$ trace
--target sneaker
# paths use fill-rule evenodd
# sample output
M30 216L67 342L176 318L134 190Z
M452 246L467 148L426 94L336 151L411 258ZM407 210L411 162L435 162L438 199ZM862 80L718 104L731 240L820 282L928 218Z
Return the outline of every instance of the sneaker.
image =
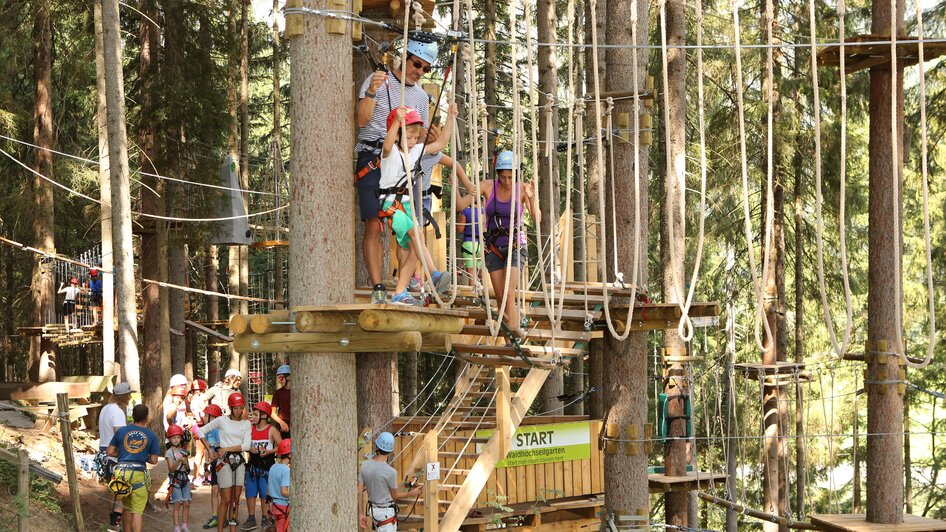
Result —
M241 528L241 530L255 530L259 526L256 521L255 515L252 515L247 518L245 522Z
M175 525L173 532L181 532L181 526L179 525Z
M387 293L385 288L383 284L376 284L373 288L371 294L371 304L386 304L386 299Z
M217 516L211 516L207 523L203 525L202 529L210 529L217 528L218 524L218 521Z
M121 524L122 512L110 512L110 517L109 526L114 528L120 527Z
M417 306L418 304L417 300L406 290L402 292L397 294L392 297L392 303L396 304L412 306Z
M449 276L444 272L434 272L432 276L434 283L435 290L439 293L443 294L449 291L451 284L451 280Z
M231 519L226 522L226 524L227 526L232 527L237 527L239 523L238 522L236 519Z
M421 290L422 282L420 278L416 273L411 278L408 285L407 289L410 291Z
M189 526L187 522L185 522L181 524L181 531L184 532L189 532Z

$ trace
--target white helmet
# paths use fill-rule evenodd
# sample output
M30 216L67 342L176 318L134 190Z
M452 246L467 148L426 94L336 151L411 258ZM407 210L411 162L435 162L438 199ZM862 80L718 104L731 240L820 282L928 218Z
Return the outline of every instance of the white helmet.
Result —
M236 369L228 369L225 374L225 378L228 377L235 377L242 378L242 375L240 371Z
M170 387L181 386L186 386L188 383L188 379L184 375L180 374L176 374L171 377L170 382Z

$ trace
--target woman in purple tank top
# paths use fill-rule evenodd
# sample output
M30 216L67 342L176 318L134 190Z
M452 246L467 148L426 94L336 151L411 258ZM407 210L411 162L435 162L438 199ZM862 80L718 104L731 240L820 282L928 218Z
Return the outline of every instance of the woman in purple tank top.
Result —
M499 154L495 162L496 179L481 181L479 193L487 198L484 211L486 226L484 233L485 255L485 263L498 304L502 303L508 277L508 294L504 310L504 321L512 331L519 331L520 323L515 294L517 287L519 272L524 263L526 236L523 221L524 206L527 209L533 222L537 224L541 222L541 213L535 198L532 184L520 182L517 190L513 191L513 171L514 157L512 152L504 151ZM512 222L512 211L515 207L514 228ZM511 264L507 274L507 263Z

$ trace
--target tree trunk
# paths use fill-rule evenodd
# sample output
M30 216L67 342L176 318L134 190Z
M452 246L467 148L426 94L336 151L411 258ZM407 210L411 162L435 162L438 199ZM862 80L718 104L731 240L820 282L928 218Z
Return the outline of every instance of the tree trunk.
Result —
M902 224L896 224L894 214L902 211L902 171L903 64L885 65L870 68L869 115L868 308L867 351L892 351L903 354L903 346L896 344L902 333L897 328L902 319L901 310L902 300L896 297L902 277L902 250L896 243L902 241ZM867 522L895 524L903 521L903 397L897 393L897 387L885 384L864 384L868 392L867 456ZM877 2L872 5L872 33L883 36L890 35L891 22L895 20L898 36L903 30L903 3L897 3L897 13L892 13L889 3ZM873 381L898 380L899 356L875 357L875 363L868 363L867 378ZM892 135L892 126L896 126L897 136Z
M33 142L36 146L33 168L36 172L45 176L51 176L53 168L52 151L54 139L52 108L52 26L49 0L37 1L34 15L33 42L35 77L34 123ZM52 186L35 174L31 180L33 247L51 253L55 253L55 239L54 194ZM40 326L55 323L56 285L54 262L37 259L33 265L31 284L32 325ZM41 337L30 337L29 379L35 383L56 380L56 354L54 345L47 339Z
M281 196L283 192L282 126L281 70L282 55L278 17L273 17L273 134L275 182L275 193L280 195L276 198L281 203ZM284 276L285 250L282 246L275 249L275 258L274 285L275 299L280 300L285 298ZM282 239L283 215L279 211L276 216L275 235L277 240ZM277 310L288 308L283 303L274 303L273 308ZM274 0L273 13L279 13L279 0Z
M304 33L290 41L292 92L291 115L291 230L290 267L291 305L348 303L352 301L351 280L355 250L351 236L354 205L350 183L351 159L337 155L353 151L352 70L350 26L345 25L342 35L327 34L327 19L307 16L304 20ZM293 438L299 447L309 451L295 455L293 524L300 530L356 530L358 513L353 476L357 463L351 443L356 437L356 357L350 353L309 353L291 356L296 389L306 392L292 394L293 411L305 414L294 417ZM302 5L311 8L322 7L324 3L307 0ZM332 209L312 209L316 202L332 205ZM332 122L322 120L326 116L337 116ZM317 91L321 94L319 98L306 97Z
M803 183L804 175L802 150L796 149L793 157L794 179L794 288L795 294L794 309L795 313L794 322L794 359L796 363L803 363L805 359L804 338L804 270L803 255L804 251L803 194ZM801 382L795 382L795 393L796 472L795 484L796 490L795 511L798 518L806 515L805 504L807 455L806 457L807 441L805 437L804 409L804 388ZM796 91L795 98L797 112L803 113L803 104ZM795 60L794 78L798 80L800 68L799 61ZM802 132L799 128L796 138L798 147L802 145Z
M604 357L604 387L607 422L625 440L635 439L627 431L628 426L635 427L640 438L649 439L643 428L647 420L647 404L639 399L647 395L647 332L635 332L624 343L609 337L606 341ZM646 258L640 261L637 282L638 286L646 286L647 272L647 150L627 142L619 141L613 146L616 172L614 176L616 190L627 191L628 201L617 203L616 226L627 228L618 240L618 267L632 278L633 258L636 253ZM634 448L633 441L623 444L623 452L605 454L604 469L605 490L608 494L606 509L622 525L621 516L634 516L646 526L649 514L649 498L647 476L647 453L643 444L636 444L636 453L629 455ZM646 41L648 33L647 3L637 3L636 28L632 28L634 17L632 9L635 4L629 1L611 1L608 6L607 28L608 44L621 45L639 45ZM638 53L638 86L632 85L633 54L640 51L624 47L606 49L608 68L607 91L641 91L645 80L647 53ZM632 100L621 100L615 104L615 113L636 113ZM635 198L635 150L638 150L639 173L641 185L639 198ZM639 225L635 225L635 203L640 207ZM638 249L634 249L636 231L641 235Z
M398 384L401 398L405 406L401 409L404 410L406 415L412 415L417 412L418 404L415 400L418 392L418 360L417 353L411 352L403 353L405 370L402 378L399 379ZM395 402L395 414L398 409Z
M239 149L240 157L240 182L242 190L249 190L249 170L248 159L249 120L248 109L249 43L249 33L248 12L250 8L249 0L242 0L241 18L240 75L240 145ZM240 246L240 295L245 297L249 295L248 289L249 275L249 246ZM248 314L248 304L247 300L240 300L240 314ZM248 197L243 193L244 212L248 212ZM241 370L246 376L245 367L246 355L241 357Z
M162 356L162 344L164 340L161 328L161 291L159 285L142 283L142 389L142 401L154 412L160 411L164 390L164 366ZM156 29L149 20L142 18L139 25L139 39L140 43L138 73L141 84L140 100L141 110L138 128L138 142L145 155L142 159L142 169L147 174L158 174L154 162L157 158L155 105L153 100L157 74L158 37ZM164 230L166 223L160 220L146 219L142 221L144 229L141 239L140 269L143 278L161 279L160 259L164 242ZM142 213L164 215L164 182L151 175L142 174L141 179L144 186L140 187ZM159 16L154 1L142 2L142 11L153 20ZM159 416L154 416L150 425L153 430L164 429Z
M393 399L397 392L397 355L393 353L362 353L357 355L356 361L357 379L358 427L359 432L367 426L378 432L399 410L399 405Z
M219 252L218 246L208 246L206 255L207 259L205 281L205 290L215 292L218 290ZM221 353L219 347L210 347L211 340L208 338L208 343L207 376L208 382L215 383L220 381L220 365ZM207 307L206 312L208 321L214 322L219 320L219 303L218 296L214 295L207 295L206 302Z
M735 357L737 337L736 338L737 313L735 293L735 246L730 243L727 246L726 271L726 365L723 375L722 392L723 413L726 435L730 444L726 446L726 490L727 500L737 500L737 460L738 444L736 439L735 418L737 414L733 366ZM726 512L726 532L737 532L738 526L738 514L733 508L727 507Z
M904 423L903 427L904 437L903 457L904 463L904 484L905 510L907 514L913 514L913 492L912 487L913 483L912 476L912 462L910 444L910 405L908 397L904 397L904 408L903 413Z
M569 373L565 381L565 393L569 397L567 406L564 407L564 415L585 415L584 406L586 401L590 400L590 396L581 401L574 400L586 390L584 374L586 367L582 357L574 357L569 367ZM601 395L597 393L593 395Z
M497 88L497 76L496 65L497 59L496 42L496 25L497 9L496 0L484 0L484 8L485 37L487 41L485 47L484 92L484 97L487 108L487 128L496 135L497 122L496 118L498 99ZM483 148L489 150L489 146Z
M111 213L111 187L109 174L104 65L104 50L101 14L101 0L94 0L93 5L93 17L96 75L96 122L98 130L98 148L99 162L98 181L99 185L101 246L102 254L100 277L102 281L102 314L101 318L102 338L103 374L107 376L116 374L115 358L114 311L114 284L112 248Z
M174 289L169 294L170 318L171 370L171 374L183 374L186 359L184 331L185 327L185 294L182 290ZM183 286L185 282L185 256L183 244L173 243L168 249L169 284Z
M541 234L543 240L549 239L550 245L545 247L547 255L555 254L557 246L557 240L552 232L558 228L559 196L559 173L558 154L555 144L547 145L547 141L558 142L559 135L557 101L549 96L558 94L558 76L557 57L554 47L539 45L537 55L539 94L538 100L539 126L539 160L534 162L539 172L539 184L537 192L541 211L545 214L541 223ZM563 403L558 397L564 393L564 375L561 367L556 367L549 374L539 395L542 411L550 415L561 415L563 411ZM537 36L539 42L557 42L557 22L555 0L538 0L536 15ZM560 281L564 282L567 268L560 264L561 277ZM551 282L550 276L556 273L549 268L546 272L546 278ZM546 150L551 150L551 157L545 157Z
M662 279L664 300L668 303L680 303L686 299L684 258L686 249L685 245L686 135L686 51L678 46L685 44L686 24L685 4L667 1L666 6L667 73L668 81L665 91L665 137L667 150L664 180L664 201L662 205L661 244ZM686 438L686 402L689 398L688 363L670 363L665 360L663 366L664 392L667 396L668 435L672 438L664 446L665 474L672 476L685 476L688 459L688 442ZM690 525L688 492L668 492L665 496L666 521L669 525L686 526ZM687 354L687 346L675 329L663 331L664 356L683 356Z
M121 42L118 0L103 0L102 12L105 58L105 71L109 146L110 174L113 198L112 203L113 256L115 261L118 326L118 347L122 362L122 372L133 390L140 390L139 363L137 340L137 323L131 215L130 188L128 166Z
M239 100L240 68L239 54L240 49L234 39L238 34L237 11L240 7L237 0L228 0L228 20L229 36L227 49L228 55L228 64L227 71L228 87L227 96L229 120L228 137L228 144L229 154L235 162L240 159L239 150L240 145L239 124ZM241 295L240 275L241 269L240 246L228 246L228 282L230 294ZM241 355L231 345L229 355L228 369L240 369L240 363ZM241 312L239 300L228 300L228 312L231 317Z

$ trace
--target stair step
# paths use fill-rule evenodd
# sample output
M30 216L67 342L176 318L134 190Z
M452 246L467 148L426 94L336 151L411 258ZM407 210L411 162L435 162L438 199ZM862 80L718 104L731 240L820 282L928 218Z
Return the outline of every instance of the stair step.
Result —
M530 368L534 367L542 369L553 369L560 366L551 363L548 359L529 357L525 360L519 357L501 356L486 356L464 355L462 354L458 356L463 360L473 364L478 364L486 366L495 366L499 367L506 366L520 368ZM568 359L564 358L562 363L566 363Z
M585 353L585 349L549 346L527 345L522 345L520 348L523 354L539 357L557 356L583 356ZM478 345L474 344L453 344L454 351L461 353L466 353L482 355L492 355L515 356L520 356L514 347Z
M475 450L468 450L464 452L450 451L442 451L438 452L438 458L447 457L452 457L475 458L479 456L479 453L475 452Z
M495 377L477 377L474 382L487 383L495 383ZM523 377L510 377L509 379L510 383L520 383L524 382L525 378Z
M492 407L488 405L478 405L476 406L459 406L454 409L457 411L470 412L478 410L483 410L487 411L492 410Z
M444 490L455 490L460 488L463 486L460 484L439 484L439 489Z
M560 330L555 332L554 337L556 340L579 341L586 342L596 338L603 338L605 331L582 331ZM551 340L553 337L552 330L540 326L545 322L539 322L537 327L530 329L527 333L526 338L530 340ZM487 325L467 324L461 332L464 335L471 335L490 336L491 332Z
M472 444L481 443L488 443L490 438L486 437L472 437L468 435L451 435L449 436L439 436L437 440L449 440L465 442L474 443Z

